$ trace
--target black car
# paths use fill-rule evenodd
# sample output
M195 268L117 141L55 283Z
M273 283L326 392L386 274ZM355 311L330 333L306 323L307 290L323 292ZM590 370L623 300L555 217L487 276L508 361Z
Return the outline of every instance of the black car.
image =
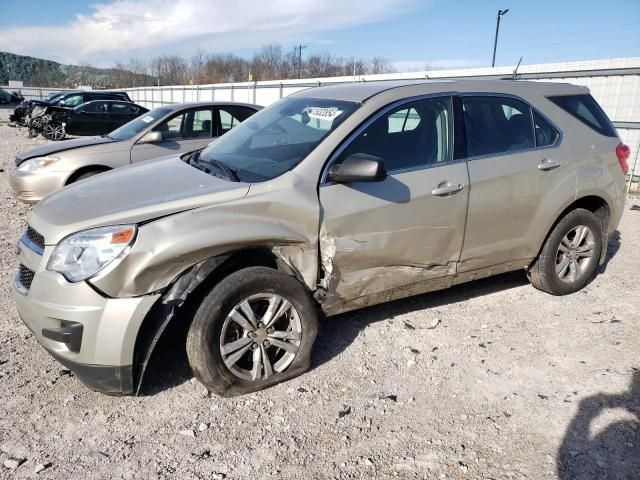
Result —
M71 91L61 92L53 97L41 100L26 100L22 102L14 109L14 113L10 116L10 120L19 124L31 126L29 124L32 117L37 116L35 110L39 108L45 108L51 106L55 106L74 107L93 100L119 100L129 102L132 101L126 92L88 90L90 91ZM34 125L35 129L38 130L40 126Z
M47 107L44 113L40 118L41 132L45 137L54 140L62 140L66 135L81 136L104 135L127 123L142 114L148 112L148 109L130 102L115 100L94 100L77 106L73 108L54 106Z

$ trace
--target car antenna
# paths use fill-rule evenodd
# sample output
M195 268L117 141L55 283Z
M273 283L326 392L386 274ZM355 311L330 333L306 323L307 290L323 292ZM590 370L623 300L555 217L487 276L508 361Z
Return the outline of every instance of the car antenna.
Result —
M513 80L518 80L517 71L522 61L523 57L521 56L517 65L513 72L512 77Z

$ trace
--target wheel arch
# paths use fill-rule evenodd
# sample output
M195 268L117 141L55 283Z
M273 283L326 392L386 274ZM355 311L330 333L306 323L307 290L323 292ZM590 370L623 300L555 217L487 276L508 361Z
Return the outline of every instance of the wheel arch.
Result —
M136 396L140 392L146 369L156 346L167 329L172 329L180 339L186 333L200 304L215 285L228 275L248 267L261 266L281 271L297 279L308 290L303 280L285 260L274 252L275 248L266 246L250 246L235 251L209 258L187 269L167 287L164 293L145 317L136 335L133 354L133 373L134 389Z
M81 176L87 173L93 172L102 173L113 169L105 165L95 164L91 164L93 165L84 166L74 171L67 179L65 183L65 187L78 180L77 179Z

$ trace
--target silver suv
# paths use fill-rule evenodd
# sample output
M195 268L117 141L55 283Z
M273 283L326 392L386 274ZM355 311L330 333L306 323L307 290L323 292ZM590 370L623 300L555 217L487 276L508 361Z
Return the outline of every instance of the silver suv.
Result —
M294 94L262 110L202 151L122 168L77 183L46 198L29 214L29 227L18 245L20 268L14 284L18 312L44 348L94 390L125 395L138 392L154 346L171 321L187 326L186 350L194 374L209 390L226 397L259 390L307 371L321 313L330 315L523 268L536 288L557 296L576 292L592 280L605 256L608 236L615 230L623 213L625 172L629 149L619 141L615 129L586 89L566 84L468 80L462 81L384 82L321 87Z

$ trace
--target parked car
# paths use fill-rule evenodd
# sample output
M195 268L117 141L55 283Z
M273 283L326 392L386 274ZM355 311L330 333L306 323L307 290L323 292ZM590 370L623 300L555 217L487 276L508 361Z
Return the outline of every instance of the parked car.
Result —
M225 397L256 391L296 376L308 369L320 311L331 315L514 270L526 270L533 286L556 296L577 292L592 280L606 256L607 240L622 218L629 148L621 143L611 122L585 88L555 82L463 81L381 82L328 86L298 92L261 111L200 152L129 166L84 181L49 196L32 210L19 250L20 265L14 287L18 313L43 347L93 389L118 394L137 392L152 350L171 320L189 323L186 348L193 374L210 390Z
M15 161L17 168L11 172L10 182L17 199L27 203L36 203L50 193L76 181L111 169L154 158L196 150L205 146L215 138L223 134L259 110L258 106L249 104L214 102L175 104L156 108L102 137L67 140L61 143L44 145L17 155Z
M94 100L70 109L65 107L50 106L41 111L39 121L40 131L46 138L56 141L63 140L67 135L78 136L104 135L136 118L149 110L133 103L117 100ZM32 123L39 117L32 117Z
M4 89L0 89L0 104L18 103L23 102L24 98L19 91L10 92Z
M36 99L23 101L14 109L14 113L10 117L10 121L23 125L29 126L39 130L39 124L31 125L31 117L37 117L40 109L43 109L49 106L64 106L72 108L92 100L119 100L131 102L130 98L126 92L112 91L88 90L90 91L66 91L41 100Z

